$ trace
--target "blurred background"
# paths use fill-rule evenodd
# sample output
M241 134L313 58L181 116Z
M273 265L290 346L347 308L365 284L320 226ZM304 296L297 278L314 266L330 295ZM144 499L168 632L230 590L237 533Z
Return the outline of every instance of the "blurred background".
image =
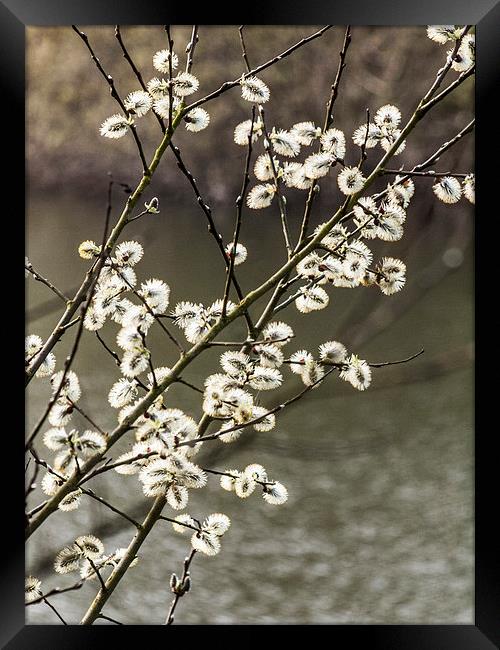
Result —
M176 623L471 623L473 619L473 206L463 199L451 207L435 200L430 179L421 179L409 210L404 237L400 242L370 244L375 256L397 256L406 262L409 276L404 291L387 298L374 288L332 289L328 309L302 317L293 306L279 315L294 328L296 337L286 350L314 349L325 340L338 339L363 358L376 362L404 358L425 347L425 353L410 364L374 370L372 387L362 394L337 379L328 381L281 415L272 433L247 432L234 444L206 443L199 463L215 469L239 468L256 461L289 488L290 500L282 507L268 506L256 493L245 502L222 490L214 478L206 489L193 492L187 512L202 517L212 512L227 512L233 524L217 557L196 557L192 569L193 589L178 605ZM118 109L83 44L70 27L27 28L27 254L34 267L69 295L78 285L87 268L76 252L81 240L102 238L108 177L135 187L142 171L132 138L104 140L98 126ZM140 218L122 236L142 242L146 254L136 269L140 281L157 276L171 285L171 305L183 299L210 303L223 292L225 269L192 191L168 150L143 200L159 197L161 213ZM406 121L442 66L447 48L427 39L424 27L354 27L334 122L348 137L347 164L357 164L359 150L349 144L351 133L384 103L397 104ZM246 149L233 144L233 127L250 116L251 107L235 88L205 106L211 117L209 128L195 135L180 128L174 137L226 242L232 237L235 200L241 186ZM287 128L306 119L321 125L346 28L336 27L259 75L272 89L266 112L268 127ZM179 572L190 543L163 521L143 545L140 564L126 575L103 612L125 623L150 624L163 622L171 599L168 584L171 571ZM128 544L134 532L126 522L95 502L85 502L75 513L56 513L32 536L27 549L27 572L43 580L45 589L72 584L77 575L57 576L51 566L56 553L78 535L92 532L102 539L108 552ZM404 151L391 165L409 167L423 160L466 125L473 115L473 82L471 78L416 127ZM241 240L250 253L237 275L245 291L257 286L283 259L277 206L258 211L244 210ZM244 72L237 26L201 26L193 70L200 82L199 98ZM82 405L105 430L117 422L106 395L120 373L91 332L86 332L74 366L83 387ZM247 26L246 39L251 66L261 64L320 27L313 26ZM83 28L122 96L138 88L114 36L113 26ZM152 66L153 53L166 47L165 31L160 27L122 27L124 41L146 81L158 74ZM104 475L91 487L139 520L150 507L134 477ZM27 332L47 337L62 309L45 286L26 280ZM474 167L474 136L470 134L433 166L438 171L470 172ZM78 622L97 589L91 583L79 591L57 597L54 603L69 622ZM313 211L312 226L328 219L340 200L334 173L323 180ZM32 381L27 400L27 430L38 420L51 392L47 380ZM176 386L166 395L169 403L199 418L199 396ZM149 160L161 137L157 122L151 115L137 122L140 135ZM217 353L208 352L189 367L183 378L199 385L217 364ZM161 331L151 335L154 364L171 366L177 355ZM288 374L283 389L262 395L262 404L272 406L298 392L300 383ZM287 195L292 232L299 229L305 193L292 189ZM48 606L28 606L28 623L58 623ZM183 61L191 27L173 27L174 48ZM72 343L70 333L56 346L59 370ZM127 196L115 185L112 217L116 219ZM116 326L107 324L100 333L113 348ZM381 149L371 149L365 169L375 165ZM243 324L235 324L230 336L244 337ZM38 489L31 497L30 507L44 498ZM117 445L115 456L128 447L128 437ZM88 428L76 413L72 426ZM264 304L258 301L251 313L258 315ZM39 453L51 460L50 452L39 445Z

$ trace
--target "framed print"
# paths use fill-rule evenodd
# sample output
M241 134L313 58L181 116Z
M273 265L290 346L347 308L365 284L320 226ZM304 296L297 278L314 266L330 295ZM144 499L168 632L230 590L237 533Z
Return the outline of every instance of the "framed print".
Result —
M500 643L498 554L493 543L493 431L487 419L494 383L486 378L486 336L475 333L493 319L480 316L493 272L493 226L485 236L485 214L494 220L494 162L495 105L490 95L498 80L500 8L491 1L464 7L443 2L393 6L389 3L303 7L296 3L255 4L238 14L195 13L147 3L5 2L0 4L7 120L3 124L18 142L8 149L6 193L16 196L10 221L25 242L24 317L25 359L24 555L16 485L4 533L11 548L4 556L2 644L8 648L88 647L101 634L119 634L119 627L155 629L164 639L170 630L225 625L327 627L334 640L383 648L494 648ZM17 461L18 445L8 436L9 453Z

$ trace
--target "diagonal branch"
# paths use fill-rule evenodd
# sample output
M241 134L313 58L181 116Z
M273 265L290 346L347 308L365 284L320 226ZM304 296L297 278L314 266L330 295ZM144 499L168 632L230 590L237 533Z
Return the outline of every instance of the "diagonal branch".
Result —
M251 70L243 76L255 75L267 68L277 63L287 57L301 47L313 40L321 36L333 26L327 25L311 35L302 39L298 42L280 54ZM242 78L241 76L232 81L226 81L216 90L202 98L185 107L184 112L186 112L209 101L218 97L230 89L239 85Z
M99 71L109 85L111 96L116 100L120 107L127 117L130 117L130 112L126 107L116 89L113 77L105 72L100 61L97 57L90 43L87 35L79 30L74 24L72 28L78 35L82 39L90 53L92 59L95 63ZM135 124L131 124L130 128L136 144L143 167L143 171L145 174L149 174L149 169L144 154L143 148L137 132Z
M66 303L68 302L69 298L62 293L59 289L48 280L37 272L33 267L31 263L27 260L25 264L25 268L32 276L36 280L44 284L56 295L63 301Z
M240 193L236 200L236 216L232 242L232 250L229 254L229 264L227 271L222 310L222 317L225 319L231 281L234 283L234 268L237 248L242 219L242 211L245 195L249 182L249 169L252 151L252 142L253 126L255 118L255 107L252 107L252 113L251 124L248 139L248 146L242 185Z
M346 62L347 51L351 42L351 29L349 24L345 30L343 45L339 55L339 63L334 81L331 87L331 91L327 106L322 132L325 133L330 127L333 122L333 116L334 106L337 98L343 71L346 66ZM316 195L315 189L317 184L317 180L314 180L308 193L304 214L303 216L299 238L295 251L297 251L307 235L310 216L315 195Z
M251 305L273 288L294 269L297 263L312 251L358 200L361 195L373 184L380 171L391 158L404 140L428 111L422 109L419 105L393 144L375 167L360 190L349 197L345 204L338 209L333 216L322 225L311 239L282 266L265 281L246 296L226 317L225 321L220 320L214 324L202 339L186 352L185 356L178 360L167 377L148 393L110 434L107 449L117 442L131 427L134 421L147 410L159 394L175 381L185 368L207 348L209 343L231 322L244 314ZM56 510L61 499L74 488L78 477L71 477L45 505L27 527L26 536L28 537ZM93 458L89 459L82 468L82 473L88 473L101 459L103 454L96 454ZM164 139L162 144L165 149L169 141Z

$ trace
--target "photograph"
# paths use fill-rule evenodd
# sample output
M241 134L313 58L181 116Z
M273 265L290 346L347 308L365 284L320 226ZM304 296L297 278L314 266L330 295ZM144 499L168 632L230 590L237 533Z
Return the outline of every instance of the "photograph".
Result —
M302 25L282 23L258 25L32 24L25 29L26 212L25 217L25 626L170 625L475 625L474 425L475 25Z

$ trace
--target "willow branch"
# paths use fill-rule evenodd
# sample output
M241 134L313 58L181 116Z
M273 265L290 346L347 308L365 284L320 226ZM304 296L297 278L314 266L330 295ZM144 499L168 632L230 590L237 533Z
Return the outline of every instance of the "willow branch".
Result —
M126 60L130 66L138 81L143 91L148 92L147 87L140 72L135 64L126 47L123 41L121 33L120 26L116 24L115 29L115 35L122 50L123 55ZM158 122L163 133L165 133L165 126L161 117L155 112L153 112Z
M343 45L339 55L339 63L334 81L331 87L331 91L327 106L322 132L325 133L329 128L333 121L333 112L338 93L343 71L346 66L346 61L347 51L351 42L351 29L349 24L345 30ZM315 189L318 182L314 179L308 194L298 242L295 251L297 251L307 235L310 216L315 195L316 195Z
M210 207L206 203L202 197L193 174L188 170L182 158L179 148L172 143L170 147L176 158L178 167L188 180L195 194L198 203L205 215L208 223L208 231L214 238L224 261L225 266L227 271L229 264L224 245L222 235L217 231ZM240 301L243 299L243 292L233 272L231 279L237 294ZM247 323L248 329L252 332L254 327L250 316L247 310L244 310L243 314Z
M163 323L159 317L150 306L145 298L135 288L127 279L125 276L120 273L120 268L113 263L110 266L117 271L121 278L127 285L129 289L141 302L148 312L154 319L160 327L178 349L182 356L185 352L183 347L177 339L168 329Z
M245 76L255 75L287 57L295 51L311 41L321 36L333 26L327 25L311 35L302 39L291 47L264 63L249 71ZM226 81L216 90L202 98L185 107L184 112L185 113L192 109L218 97L230 89L239 85L243 76L241 76L232 81Z
M113 97L127 117L131 115L130 111L126 108L124 103L116 89L113 77L106 73L100 61L97 57L90 43L87 35L79 30L74 24L72 28L78 35L82 39L90 53L92 59L96 65L99 71L109 85L111 97ZM130 126L139 154L143 167L143 171L145 174L149 173L149 169L145 157L141 141L137 133L135 124L131 124Z
M105 589L105 585L101 574L98 568L92 558L88 556L86 558L97 577L101 585L102 589ZM75 540L75 546L80 549L80 550L84 555L84 550L81 545L76 542Z
M225 318L231 282L234 282L234 268L237 248L242 219L242 211L245 195L249 182L249 169L252 151L252 144L253 128L255 117L255 107L252 107L252 111L251 124L248 139L248 145L244 171L241 190L236 200L236 215L232 243L232 250L227 252L229 256L229 264L227 271L224 293L222 311L222 317Z
M107 620L115 624L119 625L123 625L124 624L108 616L101 613L100 613L97 618L101 618L105 620Z
M109 437L107 450L128 431L135 420L146 411L156 398L160 394L180 376L182 372L207 346L228 324L240 316L257 300L275 286L307 255L315 248L332 228L357 201L360 196L372 185L379 173L380 169L384 168L402 142L409 134L428 111L422 109L419 105L397 139L382 158L368 177L360 190L349 197L347 203L338 209L336 213L320 227L314 237L298 251L282 266L257 288L249 292L246 296L226 317L224 321L220 320L212 326L205 336L191 348L186 353L173 367L168 376L146 395L126 418L116 427ZM50 514L56 510L60 501L73 487L78 480L74 477L70 477L66 482L33 519L27 528L26 535L31 535L43 522ZM97 454L87 461L82 469L82 473L88 473L101 459L103 454Z
M87 488L80 488L83 493L102 504L112 511L128 521L136 528L139 529L141 528L141 524L128 515L111 504L106 500L102 497L96 494L91 490Z
M459 49L464 36L465 36L472 26L466 25L461 35L456 41L451 54L447 59L444 65L438 72L435 81L422 99L422 104L427 104L435 94L441 85L450 69L454 59Z
M174 447L176 448L183 446L192 446L201 442L218 439L220 436L257 424L269 416L281 411L287 407L300 399L312 389L322 382L334 371L344 368L345 364L322 363L326 366L331 366L320 379L307 386L291 398L269 410L264 414L245 423L234 425L234 426L206 436L192 440L179 441ZM406 363L423 354L424 348L417 353L407 358L402 360L377 363L369 363L370 366L376 368L385 366ZM303 362L296 362L301 364Z
M158 519L166 503L166 496L160 496L155 499L154 503L128 547L125 553L119 563L99 591L81 621L81 625L90 625L95 621L121 579L128 569L151 530Z
M147 88L145 83L141 74L127 50L125 46L122 38L120 26L116 24L115 29L115 36L122 50L123 56L124 57L134 73L143 91L147 92Z
M76 583L71 586L64 588L55 588L51 590L45 594L25 604L25 607L38 604L48 598L57 595L80 589L87 580L81 579Z
M265 137L264 144L269 160L277 197L283 234L288 260L291 255L291 244L290 235L287 218L286 204L286 200L283 195L280 188L280 183L277 172L276 167L270 147L270 140L265 121L265 112L261 104L258 108L262 124L263 131ZM239 29L239 34L243 58L245 62L248 74L251 74L251 70L246 47L243 31L243 25ZM249 134L249 142L250 144L253 134L254 112L253 111L251 126Z
M427 177L436 178L447 177L462 178L466 178L469 174L465 173L443 172L436 172L432 170L424 172L424 171L401 170L385 169L381 169L381 175L401 175L409 177Z
M56 295L64 302L67 303L69 298L47 279L44 277L33 268L32 264L29 261L25 263L25 268L32 276L36 280L42 283L46 286Z
M174 614L178 603L180 599L189 589L189 587L185 588L186 582L189 578L189 572L190 566L193 560L196 553L196 549L192 549L189 556L184 560L183 567L183 572L182 576L180 580L180 589L176 591L169 611L166 618L165 625L169 625L173 624L174 620Z
M63 625L67 625L66 621L65 621L61 615L53 605L48 601L46 597L45 596L42 600L56 615L62 623Z
M222 435L248 427L252 426L260 422L270 415L274 414L284 409L288 406L300 399L307 393L330 375L337 368L330 368L323 376L323 377L303 389L297 394L291 398L269 410L266 413L243 424L238 424L210 435L203 436L194 440L187 440L178 442L174 447L175 448L186 446L192 446L201 442L218 439Z
M85 299L87 292L93 281L94 274L101 270L93 266L89 271L73 299L69 301L66 309L56 326L41 349L32 362L26 372L25 384L28 384L43 361L59 340L64 332L64 328L72 318L80 305ZM106 255L110 254L127 222L132 211L141 196L150 183L153 175L171 139L170 134L165 133L157 149L149 166L148 173L144 172L142 178L134 191L128 198L124 208L104 247ZM178 111L174 120L174 132L181 120L181 111Z
M193 62L194 53L196 45L199 39L198 34L198 25L193 25L190 40L187 46L185 51L187 55L187 58L185 72L190 73L192 68Z
M265 136L264 146L269 159L277 197L281 223L284 241L287 254L287 259L290 259L292 252L291 238L288 223L286 204L286 200L281 190L280 182L271 150L270 138L266 127L265 118L265 112L262 106L259 105L259 111L263 127L264 136Z
M72 399L67 398L72 407L77 411L100 433L105 437L107 437L107 433L103 429L97 425L93 419L76 403L71 400Z
M98 280L100 271L105 261L107 254L107 249L103 246L107 236L111 211L111 193L112 181L110 181L108 189L108 207L106 213L105 223L103 235L103 244L96 265L97 272L92 281L86 300L81 307L79 316L80 320L78 328L71 351L64 364L61 380L36 426L28 438L25 445L25 449L32 447L35 438L39 432L51 410L59 397L65 382L66 377L70 369L78 349L82 334L85 317L90 305Z

